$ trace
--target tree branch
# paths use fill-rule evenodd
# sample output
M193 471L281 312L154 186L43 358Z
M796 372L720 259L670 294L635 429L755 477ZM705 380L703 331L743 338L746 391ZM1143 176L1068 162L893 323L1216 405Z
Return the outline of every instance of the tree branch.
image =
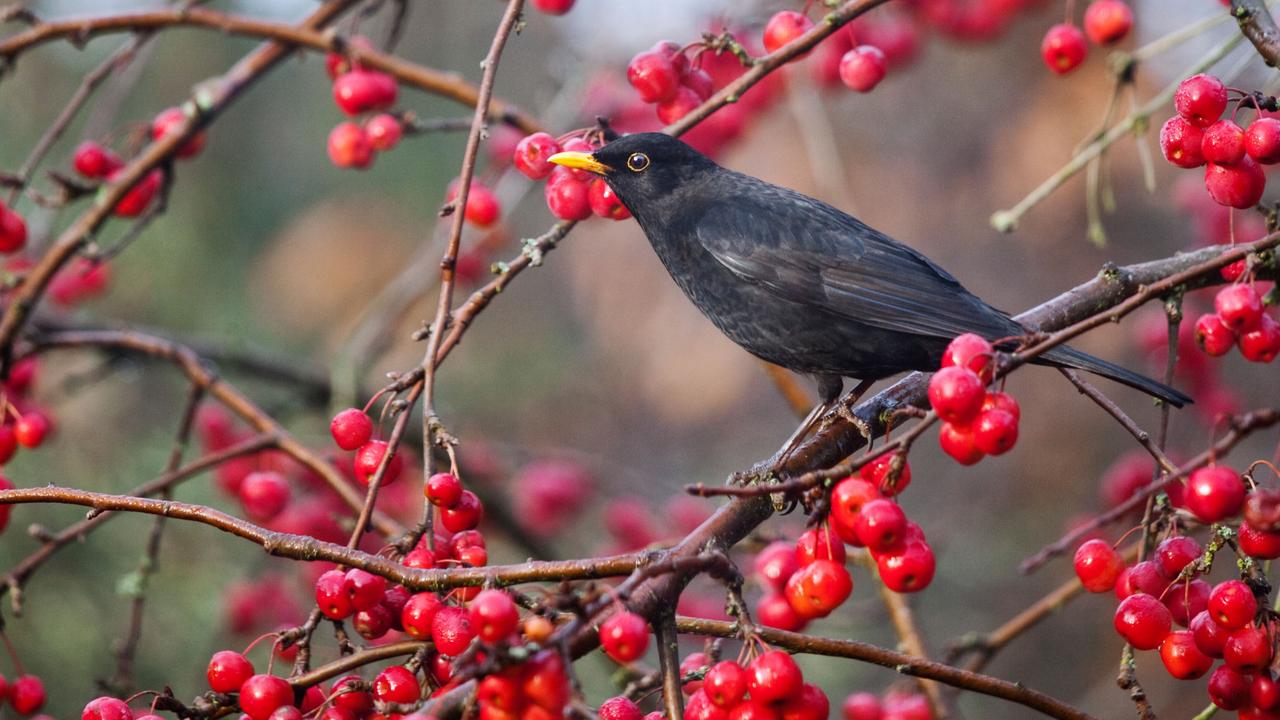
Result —
M1280 61L1280 28L1262 0L1231 0L1231 13L1236 18L1242 33L1254 46L1258 53L1269 66L1276 66Z

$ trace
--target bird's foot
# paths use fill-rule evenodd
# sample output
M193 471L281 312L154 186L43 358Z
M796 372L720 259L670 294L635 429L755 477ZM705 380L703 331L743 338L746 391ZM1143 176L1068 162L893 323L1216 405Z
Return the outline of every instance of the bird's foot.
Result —
M842 403L836 407L836 414L842 419L848 422L855 427L863 438L870 444L874 437L873 430L870 424L858 416L846 405Z

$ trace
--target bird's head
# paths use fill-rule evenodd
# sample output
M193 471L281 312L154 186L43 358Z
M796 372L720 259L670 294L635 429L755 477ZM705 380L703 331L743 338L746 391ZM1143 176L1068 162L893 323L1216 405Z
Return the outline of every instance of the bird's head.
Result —
M680 190L698 181L718 167L709 159L679 139L660 133L637 133L624 136L607 144L592 153L578 152L562 152L552 156L549 161L566 167L585 170L601 176L630 211L642 220L646 209L662 206L664 200L677 195Z

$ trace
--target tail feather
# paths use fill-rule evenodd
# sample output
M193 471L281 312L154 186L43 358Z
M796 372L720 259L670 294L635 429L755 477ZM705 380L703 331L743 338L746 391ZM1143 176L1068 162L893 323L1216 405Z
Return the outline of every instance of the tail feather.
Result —
M1191 397L1167 385L1141 374L1111 363L1064 345L1053 349L1041 357L1047 364L1084 370L1107 378L1149 394L1179 408L1194 402Z

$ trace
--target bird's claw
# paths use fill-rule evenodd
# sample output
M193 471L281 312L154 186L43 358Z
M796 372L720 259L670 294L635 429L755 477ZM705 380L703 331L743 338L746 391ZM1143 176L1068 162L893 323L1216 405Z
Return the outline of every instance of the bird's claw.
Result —
M866 421L859 417L846 405L841 404L836 407L836 414L842 419L848 422L855 427L863 438L870 444L874 437L871 425Z

